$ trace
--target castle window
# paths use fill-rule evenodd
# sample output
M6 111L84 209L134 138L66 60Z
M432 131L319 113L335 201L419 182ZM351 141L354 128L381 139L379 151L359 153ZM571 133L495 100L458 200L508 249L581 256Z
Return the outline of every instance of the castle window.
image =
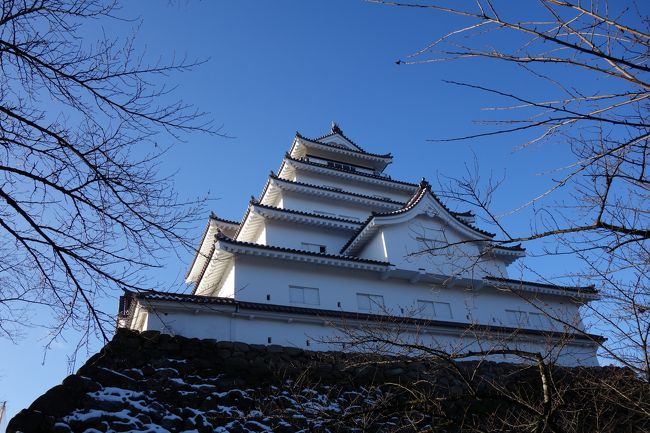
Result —
M295 304L320 305L319 289L315 288L296 286L289 286L290 302Z
M418 300L417 303L418 310L418 314L423 317L427 317L441 319L445 320L448 319L452 319L452 313L450 303L444 302L428 301Z
M325 253L327 249L325 245L312 243L305 242L301 242L302 249L307 251L321 253Z
M525 326L529 324L529 320L528 313L524 311L516 310L505 310L507 319L509 324L514 326L521 327Z
M380 313L385 311L384 303L384 299L382 295L377 295L357 293L358 308L361 311L372 313Z

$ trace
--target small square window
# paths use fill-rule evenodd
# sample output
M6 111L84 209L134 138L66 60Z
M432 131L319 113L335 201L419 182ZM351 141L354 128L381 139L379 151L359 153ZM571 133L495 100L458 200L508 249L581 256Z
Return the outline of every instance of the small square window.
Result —
M505 310L507 319L509 324L513 326L520 327L526 326L529 324L529 320L528 313L524 311L516 310Z
M305 242L301 242L301 246L303 250L313 252L321 253L325 253L327 249L325 245L312 243Z
M289 286L289 294L290 302L299 304L318 305L320 304L319 293L319 289L315 288L295 286Z
M445 302L429 301L418 300L417 303L418 310L417 311L420 316L425 317L441 319L446 320L453 318L450 303Z
M383 296L379 295L366 294L358 293L357 296L358 306L359 310L367 312L376 313L380 313L385 311L384 304L384 300Z

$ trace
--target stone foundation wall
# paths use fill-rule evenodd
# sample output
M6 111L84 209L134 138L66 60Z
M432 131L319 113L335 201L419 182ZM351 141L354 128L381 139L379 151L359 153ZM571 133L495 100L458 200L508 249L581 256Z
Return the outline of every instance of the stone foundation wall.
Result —
M334 352L313 352L273 345L263 346L176 337L149 331L141 333L120 329L113 340L74 374L47 392L10 421L7 432L68 432L149 431L159 433L182 431L212 432L376 431L467 431L479 427L484 431L530 431L530 423L540 422L537 412L553 409L546 421L548 430L591 432L597 424L602 432L650 431L649 420L627 402L615 396L622 392L634 401L650 401L647 384L640 382L627 370L615 368L550 368L552 406L545 402L540 372L537 367L489 362L450 363L442 361L400 359Z

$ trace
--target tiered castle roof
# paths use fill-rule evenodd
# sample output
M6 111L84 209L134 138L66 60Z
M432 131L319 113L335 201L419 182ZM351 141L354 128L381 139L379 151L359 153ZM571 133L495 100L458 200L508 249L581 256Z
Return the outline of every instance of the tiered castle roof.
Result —
M187 281L195 284L194 293L203 293L198 288L205 283L206 273L210 275L210 284L215 284L228 267L224 263L236 254L266 256L281 260L299 261L333 266L358 267L384 273L394 268L390 260L377 260L362 256L362 249L382 226L401 223L419 215L437 218L464 236L463 242L479 245L481 253L498 259L508 264L525 255L524 247L494 240L495 235L474 225L474 214L470 211L456 212L449 209L436 195L427 181L423 179L419 184L392 178L382 172L393 159L392 154L378 154L367 152L346 136L337 124L333 123L330 133L317 138L308 138L297 132L290 149L283 160L277 175L272 171L258 199L252 198L244 216L239 222L220 218L212 214L198 250L187 276ZM258 232L269 221L279 221L295 224L296 232L311 228L338 230L347 239L336 252L319 252L303 250L285 245L275 245L257 241ZM288 206L281 202L284 194L300 194L308 202L329 201L342 209L353 205L367 210L362 217ZM526 291L545 290L549 293L569 293L573 296L578 294L586 300L591 299L596 295L592 289L542 286L537 283L519 281L518 289ZM489 282L493 286L508 284L512 289L510 280L487 276L481 283ZM310 176L318 176L327 180L320 183L305 181ZM371 194L367 188L382 189L386 194Z

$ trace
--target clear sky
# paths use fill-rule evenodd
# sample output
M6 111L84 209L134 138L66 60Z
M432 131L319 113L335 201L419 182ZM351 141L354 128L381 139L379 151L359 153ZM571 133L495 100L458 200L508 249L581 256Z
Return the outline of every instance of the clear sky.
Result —
M469 82L527 92L533 97L541 92L511 68L472 61L411 66L395 65L395 61L417 50L459 23L446 16L428 11L396 8L349 0L331 1L232 1L127 2L119 15L140 18L141 22L118 23L94 22L88 34L104 29L108 35L119 34L139 25L137 43L151 58L181 56L208 60L206 64L193 71L168 78L171 84L179 84L177 95L211 114L212 119L234 138L227 139L198 135L176 144L171 137L159 136L160 143L175 145L163 162L163 171L174 174L179 194L189 198L208 194L213 200L208 207L224 218L240 220L251 195L259 194L271 169L276 171L297 129L305 136L319 136L329 131L330 122L335 119L350 138L372 153L392 152L396 160L386 171L395 178L416 182L423 176L434 182L437 175L460 175L476 153L483 173L505 174L506 180L495 204L499 212L515 208L548 186L548 177L538 175L569 160L568 149L560 143L514 151L523 136L496 137L468 142L434 143L427 139L451 137L486 130L472 121L487 118L480 109L497 103L486 95L443 83L443 79ZM67 376L66 356L74 350L75 334L43 354L45 329L32 328L15 344L0 339L0 400L7 399L9 417ZM169 259L166 267L155 274L162 288L184 289L181 280L191 259L189 254ZM572 264L566 261L540 260L535 264L542 273L560 274ZM524 233L529 223L526 212L505 219L517 231ZM197 242L207 220L207 211L194 231ZM117 295L106 301L105 309L117 311ZM88 355L84 352L77 361L77 369ZM98 347L89 347L90 355Z

